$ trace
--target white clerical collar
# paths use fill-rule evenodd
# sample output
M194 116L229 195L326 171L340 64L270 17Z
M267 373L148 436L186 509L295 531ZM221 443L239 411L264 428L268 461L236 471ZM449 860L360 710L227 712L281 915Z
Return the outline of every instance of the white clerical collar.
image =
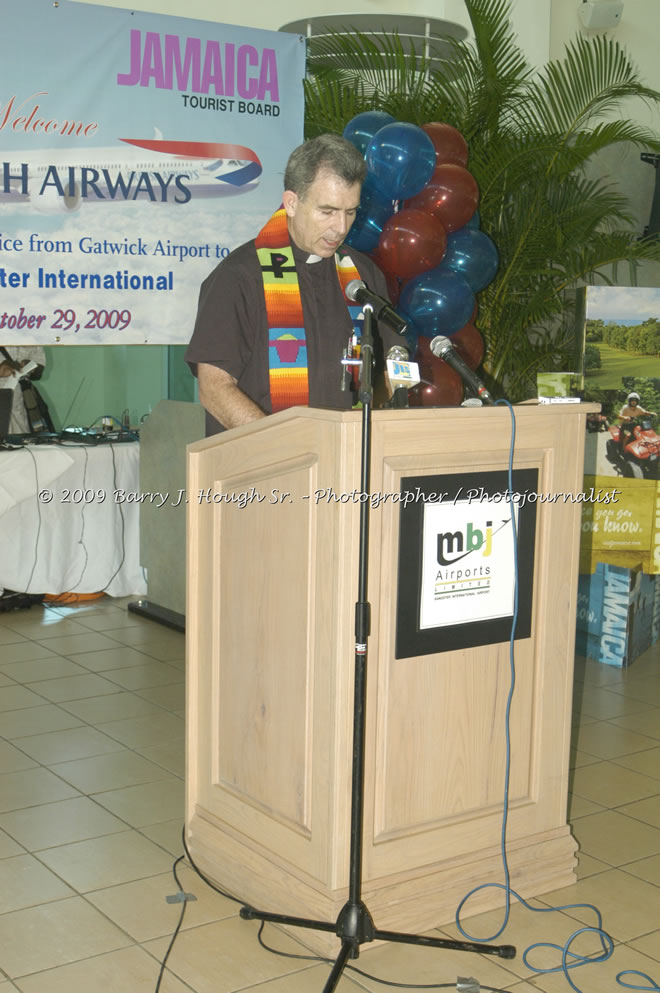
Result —
M311 264L316 263L322 261L322 257L312 253L308 257L306 261L307 264Z

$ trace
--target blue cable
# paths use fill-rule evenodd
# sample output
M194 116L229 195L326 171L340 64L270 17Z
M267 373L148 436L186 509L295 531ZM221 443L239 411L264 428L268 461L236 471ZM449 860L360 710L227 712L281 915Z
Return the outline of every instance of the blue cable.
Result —
M563 973L568 983L576 993L583 993L570 977L570 970L589 964L607 961L613 955L614 945L612 938L602 927L602 917L597 907L590 904L573 904L556 907L540 908L532 906L521 896L511 888L506 845L506 835L508 818L511 757L510 716L515 684L514 636L518 617L518 538L513 499L510 500L515 576L513 613L509 649L510 675L510 687L505 710L505 765L501 838L501 855L505 883L483 883L468 892L459 903L455 917L457 929L464 938L474 942L489 943L498 938L504 931L509 921L512 895L527 909L536 913L551 913L576 909L592 910L596 916L597 925L578 928L562 946L549 942L538 942L531 945L523 952L522 960L526 967L538 974ZM493 935L486 937L474 937L461 926L460 915L467 901L478 891L491 888L503 889L505 893L505 911L502 925ZM660 986L648 975L637 970L625 970L616 975L617 982L626 989L660 992ZM593 955L581 955L571 951L571 945L579 936L586 933L598 933L603 951ZM551 968L543 968L532 965L529 959L530 952L538 948L552 949L561 953L561 964ZM497 400L496 405L507 405L511 416L511 441L509 453L508 476L508 492L513 494L513 461L516 432L515 412L507 400ZM636 985L623 981L623 976L634 976L646 981L650 985Z

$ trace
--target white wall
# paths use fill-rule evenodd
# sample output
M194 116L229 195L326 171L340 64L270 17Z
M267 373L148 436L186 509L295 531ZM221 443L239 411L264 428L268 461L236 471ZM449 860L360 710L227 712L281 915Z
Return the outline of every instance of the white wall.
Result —
M95 0L96 3L118 8L189 17L259 28L278 30L284 23L335 12L325 0L286 0L282 3L274 3L270 0L251 0L250 4L238 5L220 4L215 0L186 0L185 5L179 0ZM463 0L343 0L336 12L347 13L372 13L376 18L379 13L403 13L449 20L470 27ZM513 22L521 43L533 63L539 65L547 61L550 43L550 19L553 0L513 0Z
M660 61L657 54L660 31L660 3L656 0L626 0L620 24L606 33L607 37L615 40L623 46L638 68L643 84L660 91ZM640 233L648 222L655 188L656 172L654 166L641 162L639 150L632 147L620 147L604 152L597 160L598 173L614 183L629 197ZM552 58L561 58L566 43L579 34L589 37L597 32L583 30L577 11L579 0L552 0L551 41L550 49ZM618 116L631 119L658 132L660 128L660 107L636 99L620 105ZM660 286L660 265L647 264L640 274L640 285ZM626 267L621 267L618 277L621 283L627 282Z

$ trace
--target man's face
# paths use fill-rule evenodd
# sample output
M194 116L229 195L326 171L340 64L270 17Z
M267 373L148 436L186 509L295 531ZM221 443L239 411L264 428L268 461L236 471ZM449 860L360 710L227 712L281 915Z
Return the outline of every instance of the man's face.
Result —
M284 191L283 202L287 215L289 231L294 242L302 250L323 257L331 257L345 238L354 220L360 200L361 187L359 183L348 185L334 173L324 169L320 171L302 198L290 190Z

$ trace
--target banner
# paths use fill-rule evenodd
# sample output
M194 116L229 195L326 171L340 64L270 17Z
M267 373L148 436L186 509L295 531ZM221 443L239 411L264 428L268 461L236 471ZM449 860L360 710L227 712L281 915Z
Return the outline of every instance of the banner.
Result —
M253 237L281 201L283 170L289 154L303 139L304 39L295 35L70 2L24 0L3 10L0 74L0 340L5 344L183 344L191 337L200 283L232 249Z

